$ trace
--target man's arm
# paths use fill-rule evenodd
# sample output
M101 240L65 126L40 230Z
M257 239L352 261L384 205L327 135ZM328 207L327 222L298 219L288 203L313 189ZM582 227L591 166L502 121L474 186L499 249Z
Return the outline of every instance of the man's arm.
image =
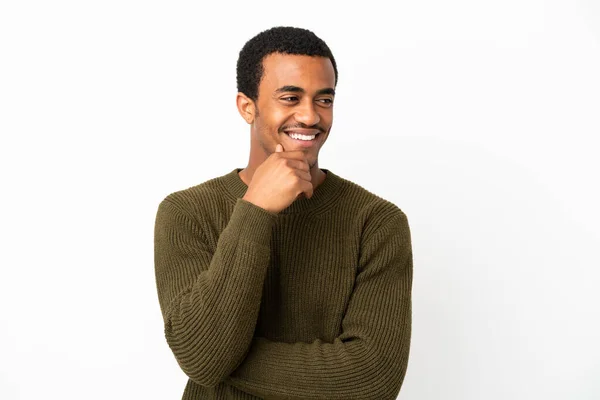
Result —
M238 199L228 224L220 235L214 254L207 245L204 234L195 219L184 210L175 199L167 197L159 204L155 224L155 272L159 301L164 320L165 337L181 368L193 381L204 386L214 386L228 376L243 359L247 352L252 339L259 311L263 285L270 258L270 242L272 225L278 216L241 199Z
M225 382L249 393L268 399L361 399L396 399L407 369L411 334L412 248L408 222L405 214L399 210L379 229L372 232L361 247L360 263L354 289L342 322L342 333L331 344L318 339L310 343L298 342L294 343L274 342L262 337L254 338L247 357Z

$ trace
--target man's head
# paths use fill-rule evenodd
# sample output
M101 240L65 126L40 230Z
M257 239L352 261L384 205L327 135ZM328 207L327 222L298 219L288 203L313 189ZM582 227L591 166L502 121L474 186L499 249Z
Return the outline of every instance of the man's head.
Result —
M237 104L240 114L251 126L251 151L250 164L259 164L274 152L277 144L281 143L286 151L295 150L302 150L306 152L310 167L317 167L317 158L319 149L324 143L332 126L334 90L337 83L337 68L334 57L326 44L312 32L305 29L289 27L276 27L260 33L246 43L240 52L237 64ZM285 131L309 135L319 133L309 146L304 146L309 143L290 137Z
M312 32L306 29L291 27L275 27L260 33L248 41L240 51L237 63L237 86L238 92L244 93L247 97L255 101L258 99L258 87L264 72L263 59L270 54L275 53L326 57L330 59L335 73L335 86L337 82L337 68L335 60L327 44Z

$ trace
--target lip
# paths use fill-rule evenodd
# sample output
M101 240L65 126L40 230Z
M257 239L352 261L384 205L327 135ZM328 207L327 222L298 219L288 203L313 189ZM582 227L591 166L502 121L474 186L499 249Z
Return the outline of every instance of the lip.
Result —
M316 144L319 138L321 132L317 130L297 129L293 129L289 130L285 130L284 132L290 141L296 145L302 147L310 147ZM289 136L290 133L298 133L304 135L312 135L316 134L317 136L312 140L306 140L294 139Z
M285 133L296 133L304 135L315 135L321 132L318 130L313 129L293 128L295 129L284 130Z

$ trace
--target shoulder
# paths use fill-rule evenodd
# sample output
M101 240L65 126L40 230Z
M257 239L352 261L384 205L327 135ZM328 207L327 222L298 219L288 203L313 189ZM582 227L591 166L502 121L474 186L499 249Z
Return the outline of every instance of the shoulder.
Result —
M177 190L165 196L160 203L159 207L166 203L191 217L195 219L200 219L204 216L213 213L226 206L227 200L227 196L225 188L222 182L222 176L218 176L192 186L182 189Z
M352 213L362 227L363 238L369 237L374 232L385 226L392 225L398 225L404 229L408 229L408 219L406 214L400 206L388 199L370 190L359 184L345 178L340 177L345 187L343 199L343 206Z
M386 198L372 191L367 189L363 186L348 179L338 175L338 178L343 182L344 190L344 197L349 203L353 205L356 211L372 217L377 216L380 218L385 219L394 215L405 215L404 211L397 204Z

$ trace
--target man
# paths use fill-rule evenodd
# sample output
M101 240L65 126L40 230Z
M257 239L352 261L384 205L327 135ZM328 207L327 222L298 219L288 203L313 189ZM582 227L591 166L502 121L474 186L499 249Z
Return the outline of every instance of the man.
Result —
M155 228L155 274L166 340L182 370L189 378L182 399L396 399L407 369L411 332L412 246L407 216L395 205L327 169L318 168L318 154L331 132L337 72L336 62L328 46L309 30L280 26L263 32L248 41L240 52L237 68L237 109L250 126L251 147L248 165L184 190L169 194L158 206Z

